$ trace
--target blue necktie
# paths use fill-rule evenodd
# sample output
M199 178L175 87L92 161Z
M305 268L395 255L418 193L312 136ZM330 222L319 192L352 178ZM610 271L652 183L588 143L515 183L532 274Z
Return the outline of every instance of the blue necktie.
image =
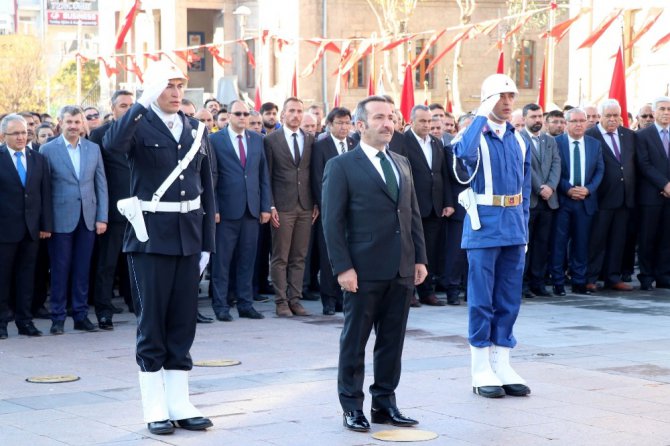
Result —
M21 159L24 153L20 152L15 152L15 156L17 157L17 171L21 181L22 184L25 188L26 180L26 171Z

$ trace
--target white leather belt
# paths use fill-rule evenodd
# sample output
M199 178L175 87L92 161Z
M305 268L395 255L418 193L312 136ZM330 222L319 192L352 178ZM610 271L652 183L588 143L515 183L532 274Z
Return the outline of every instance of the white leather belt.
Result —
M155 212L170 212L187 213L191 211L199 209L201 205L201 200L199 195L198 197L190 201L174 202L159 202L156 204L149 201L140 201L141 209L143 211L153 211L155 205Z
M478 205L496 206L503 207L512 207L520 205L522 201L522 194L521 193L514 195L503 195L481 194L476 194L476 201Z

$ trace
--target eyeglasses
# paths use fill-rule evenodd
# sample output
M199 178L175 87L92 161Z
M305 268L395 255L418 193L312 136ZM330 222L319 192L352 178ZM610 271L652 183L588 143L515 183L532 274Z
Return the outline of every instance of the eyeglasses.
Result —
M246 117L250 116L250 113L248 112L241 112L237 111L239 112L234 112L230 113L237 117L241 117L242 116Z
M8 136L14 137L17 136L27 136L29 132L25 131L16 131L18 132L6 133L3 135Z
M638 116L641 118L646 119L650 119L654 118L653 114L643 114Z
M100 115L98 114L90 114L85 116L88 121L98 119Z

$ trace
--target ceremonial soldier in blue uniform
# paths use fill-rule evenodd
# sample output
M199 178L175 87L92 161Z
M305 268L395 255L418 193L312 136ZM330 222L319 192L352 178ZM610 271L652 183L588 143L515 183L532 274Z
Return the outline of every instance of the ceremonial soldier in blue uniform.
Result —
M521 303L524 256L527 239L531 177L529 142L508 123L518 91L512 79L502 74L495 74L484 80L481 91L481 103L476 118L465 131L452 142L454 154L465 162L472 179L471 186L459 199L468 210L463 229L462 248L466 250L470 267L468 275L469 339L471 349L471 367L473 392L485 397L500 397L505 395L522 396L531 393L524 380L509 365L510 350L516 345L513 328Z
M162 60L150 66L145 74L144 94L127 113L113 124L104 136L103 147L127 155L130 168L130 198L118 202L119 209L129 220L124 239L124 250L127 254L132 292L138 324L136 358L141 370L139 374L144 417L151 434L172 434L175 425L190 430L201 430L212 426L211 421L203 416L189 401L188 372L193 366L189 352L195 336L199 279L215 246L215 207L213 181L206 133L197 120L185 116L179 110L187 76L173 63Z

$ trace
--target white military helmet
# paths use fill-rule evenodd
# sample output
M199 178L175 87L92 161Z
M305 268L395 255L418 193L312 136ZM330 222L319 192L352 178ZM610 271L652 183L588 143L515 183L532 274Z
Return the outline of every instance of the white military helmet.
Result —
M143 80L145 85L151 84L160 80L181 79L187 80L188 78L180 68L172 61L165 59L161 59L154 62L148 67L143 76Z
M514 81L508 76L504 74L493 74L486 78L482 84L481 89L481 102L496 94L509 93L519 94Z

